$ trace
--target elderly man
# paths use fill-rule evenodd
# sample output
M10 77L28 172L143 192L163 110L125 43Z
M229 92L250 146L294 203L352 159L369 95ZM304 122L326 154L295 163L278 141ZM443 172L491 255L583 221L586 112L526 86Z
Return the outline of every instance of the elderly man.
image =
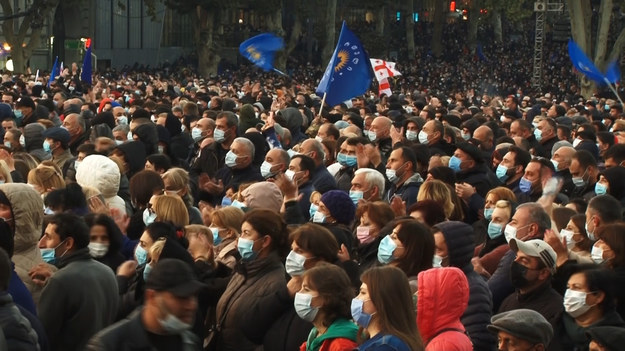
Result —
M78 114L73 113L66 116L63 122L63 127L69 132L70 136L69 148L72 155L76 155L78 146L79 146L86 141L88 137L88 133L86 133L86 128L84 119Z
M551 228L551 220L549 216L539 204L535 203L526 203L519 206L510 221L506 226L504 232L507 241L513 238L522 241L526 241L532 239L543 239L546 230ZM488 281L489 287L493 295L493 309L498 310L500 305L504 298L514 292L514 288L511 282L511 273L510 268L515 258L516 254L512 250L508 250L501 259L497 268L491 277Z
M498 350L503 351L545 351L549 345L554 333L552 326L542 315L535 311L527 309L520 309L497 314L491 318L491 324L487 326L488 330L497 334L498 344Z
M361 168L356 170L351 183L351 187L349 193L352 200L356 206L357 206L360 199L371 202L381 200L384 195L385 187L385 178L379 171L369 168Z
M312 158L315 164L315 170L311 180L316 190L323 194L324 193L331 190L335 190L337 187L336 181L332 175L328 172L324 162L325 155L322 144L318 141L314 139L308 139L301 143L300 152Z
M225 157L225 166L216 172L217 183L211 180L207 177L200 177L200 188L221 199L227 190L231 189L236 192L242 183L249 183L264 180L258 167L253 165L255 150L253 143L248 138L240 137L233 140L229 150Z
M285 150L277 148L273 148L265 155L265 159L263 163L260 168L261 175L266 179L270 179L275 177L277 175L283 173L288 169L290 161L290 156Z

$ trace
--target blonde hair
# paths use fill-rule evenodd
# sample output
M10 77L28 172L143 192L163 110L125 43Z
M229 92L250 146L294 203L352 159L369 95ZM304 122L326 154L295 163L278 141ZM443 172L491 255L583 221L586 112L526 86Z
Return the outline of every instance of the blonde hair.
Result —
M158 262L158 260L164 248L167 238L165 237L159 237L150 248L148 253L151 260L151 261Z
M7 164L4 160L0 160L0 173L3 177L5 179L5 183L12 183L13 181L11 176L10 171Z
M511 218L512 214L512 206L510 201L506 200L498 200L495 205L495 209L496 208L507 210L509 220Z
M157 216L157 220L161 222L170 221L177 228L183 227L189 224L189 218L188 211L184 203L180 197L172 195L156 195L153 200L152 207Z
M189 240L192 234L202 235L207 241L212 246L214 246L214 241L212 232L209 227L203 225L193 224L192 225L188 225L184 227L185 231L185 237ZM215 257L214 250L212 247L207 250L208 254L207 261L210 266L214 268L216 266L215 261Z
M27 179L27 182L33 185L39 186L43 191L45 193L47 193L49 189L61 189L65 188L65 182L62 176L53 168L53 167L41 165L29 171Z
M185 203L187 207L193 207L193 199L191 195L190 196L191 191L189 185L189 176L187 171L181 168L171 168L161 175L161 177L165 183L166 178L171 184L174 189L170 189L179 191L184 190L185 194L181 197ZM169 189L165 189L166 192Z
M214 226L222 227L227 229L232 232L236 237L240 232L242 223L243 223L244 212L240 209L236 207L230 206L226 206L218 209L214 211L211 216L211 221Z
M497 201L502 200L506 200L512 202L516 202L516 196L509 188L500 186L492 189L487 193L485 199L491 194L497 197Z
M445 183L439 180L433 179L432 180L424 182L419 189L417 196L417 201L428 200L432 200L438 203L442 206L444 211L447 218L451 218L455 208L454 204L452 200L452 195L450 187Z

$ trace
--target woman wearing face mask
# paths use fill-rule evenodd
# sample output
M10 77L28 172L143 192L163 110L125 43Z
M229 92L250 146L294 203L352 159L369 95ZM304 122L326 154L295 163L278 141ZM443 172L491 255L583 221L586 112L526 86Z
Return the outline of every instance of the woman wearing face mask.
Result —
M241 228L241 233L237 245L241 260L224 293L217 304L216 319L215 327L209 337L213 346L220 350L255 350L257 345L245 335L239 326L241 321L248 318L253 309L263 307L258 305L259 297L275 294L286 286L285 271L283 261L288 251L288 234L286 223L278 213L270 210L262 209L257 209L246 213Z
M619 288L615 290L617 302L617 311L625 320L625 290L619 287L625 286L625 239L622 234L625 233L625 223L614 223L602 226L597 229L597 234L599 239L592 248L591 257L594 262L614 272L615 280L613 284Z
M585 223L586 219L585 214L581 213L572 216L565 227L560 232L560 236L566 240L567 248L569 252L569 258L575 260L579 263L592 263L591 253L590 252L592 248L592 242L588 237L585 228Z
M436 224L433 229L435 245L434 267L458 267L464 274L468 282L468 307L462 312L460 320L466 329L476 350L489 350L495 341L493 335L487 331L486 327L490 322L492 307L492 296L486 281L475 271L471 261L474 250L472 235L473 231L470 225L455 220Z
M510 220L514 212L514 204L506 200L499 200L496 204L489 223L486 241L481 245L477 247L477 259L474 260L474 270L480 274L488 277L493 274L497 267L499 262L503 256L509 249L507 243L506 239L503 233L506 226Z
M161 194L164 188L164 184L160 175L153 171L145 170L137 173L130 180L130 186L129 186L131 201L131 206L134 210L133 214L130 219L126 232L126 234L130 240L135 240L139 239L144 231L146 226L143 220L143 214L152 196Z
M118 319L121 319L130 313L138 306L142 303L145 282L144 277L145 268L150 259L149 254L150 249L159 238L163 237L177 239L175 228L168 223L156 222L146 227L135 250L134 260L125 262L120 265L117 270L117 280L120 293L120 304L118 308Z
M615 198L623 205L625 205L625 182L623 181L625 178L625 168L620 166L608 168L601 172L600 172L596 183L595 184L595 194L600 195L609 194Z
M416 280L417 275L422 271L432 267L434 248L434 239L430 230L424 225L412 219L394 221L389 227L393 228L391 233L383 238L379 245L377 257L380 263L400 268L407 276L410 284L411 290L414 293L417 287ZM381 231L385 232L386 227Z
M349 278L342 269L336 266L322 263L304 272L301 288L295 296L294 306L299 317L312 323L314 327L310 331L306 340L300 347L299 351L319 351L323 350L344 351L350 351L357 347L357 336L358 328L351 320L350 304L354 295Z
M110 267L115 273L120 265L126 260L120 252L123 242L123 235L112 218L103 214L87 214L84 218L90 229L90 237L89 250L92 257L96 260Z
M211 221L210 228L213 234L213 238L215 255L215 260L233 269L238 258L237 244L237 240L243 219L244 213L241 209L231 206L227 206L214 210L211 216Z
M335 236L340 247L344 245L347 252L351 252L354 245L352 242L352 234L350 230L350 226L353 222L355 217L355 207L347 192L339 190L332 190L323 194L319 202L318 209L313 217L312 222L322 225L331 231Z
M382 267L375 267L365 271L361 277L362 282L359 293L352 301L351 309L352 317L364 333L359 332L359 336L365 338L357 349L359 351L391 350L402 351L420 351L424 350L422 342L416 324L415 308L412 295L406 275L398 268L387 266Z
M358 241L355 253L355 259L357 260L362 272L377 263L377 256L378 248L383 237L380 234L381 229L389 223L395 218L395 214L388 203L381 201L363 203L357 210L356 216L359 220L360 225L356 229L356 237Z
M337 263L338 244L330 231L318 225L309 223L298 227L291 235L291 250L286 259L286 272L292 279L275 293L258 299L255 309L249 311L249 315L244 322L240 322L240 327L245 335L252 341L258 344L262 344L265 350L285 351L297 349L306 339L312 326L310 320L303 318L298 318L293 300L297 292L301 289L302 281L302 275L310 269L322 263ZM355 269L354 280L358 281L357 267Z
M495 209L496 203L500 200L505 200L514 203L517 201L516 197L512 191L505 187L496 187L488 192L484 201L482 199L479 195L475 194L470 197L469 203L469 207L472 208L483 210L483 214L478 221L473 224L474 232L474 239L477 245L487 242L490 237L489 232L489 225L492 219L492 215Z
M189 175L187 171L181 168L172 168L168 170L161 176L164 184L164 192L168 195L177 195L183 200L188 212L189 224L203 224L201 214L198 208L193 206L193 198L191 195Z
M586 332L589 328L600 326L608 326L625 327L625 323L615 309L614 294L613 290L615 287L611 273L604 269L598 269L592 265L584 265L578 267L568 280L567 287L563 302L566 313L562 315L563 334L561 338L562 344L562 350L588 350L588 345L590 341Z
M161 222L169 222L178 228L181 228L189 224L189 218L187 209L184 203L180 197L176 195L155 195L149 200L148 207L144 210L143 219L146 226L156 221Z

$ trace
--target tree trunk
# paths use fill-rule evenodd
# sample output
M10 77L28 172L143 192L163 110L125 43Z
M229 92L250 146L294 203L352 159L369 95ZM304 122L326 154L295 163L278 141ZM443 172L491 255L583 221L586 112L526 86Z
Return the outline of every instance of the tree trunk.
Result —
M501 9L498 9L492 13L492 22L494 34L494 37L495 43L499 44L503 43L503 36L501 14Z
M218 44L215 40L214 36L215 32L215 24L217 16L216 12L209 12L198 6L194 12L194 25L196 45L198 57L198 71L201 76L208 77L213 74L217 74L220 57L218 53Z
M385 20L386 6L383 5L379 10L378 14L375 18L376 22L376 30L380 35L384 35L385 24Z
M307 33L306 38L307 46L306 44L307 56L307 61L308 63L312 63L313 59L313 42L314 38L313 33L313 23L312 18L307 18Z
M583 51L587 54L592 51L590 50L591 43L589 39L591 34L590 31L590 26L586 24L587 17L584 13L584 9L586 4L582 4L582 1L587 4L588 0L567 0L567 6L569 10L571 29L571 34L573 39ZM591 97L594 89L594 84L586 78L580 75L580 81L581 95L587 98Z
M441 0L436 0L434 10L434 26L432 42L432 52L435 57L440 57L442 53L442 36L443 26L445 22L446 13L445 8L445 3Z
M477 35L479 18L480 2L479 0L474 0L471 4L469 11L469 26L468 41L468 45L470 52L474 53L477 45Z
M597 32L597 36L594 60L595 63L600 69L604 67L604 63L607 49L608 34L610 25L611 17L613 6L612 0L602 0L601 2L599 14L599 22Z
M406 4L406 8L404 16L405 20L407 48L409 60L410 61L414 60L416 55L415 47L414 32L414 15L413 17L414 9L414 0L405 0Z
M322 53L322 62L329 62L332 56L335 47L336 27L335 23L336 11L337 0L327 0L326 16L325 21L325 27L326 41Z

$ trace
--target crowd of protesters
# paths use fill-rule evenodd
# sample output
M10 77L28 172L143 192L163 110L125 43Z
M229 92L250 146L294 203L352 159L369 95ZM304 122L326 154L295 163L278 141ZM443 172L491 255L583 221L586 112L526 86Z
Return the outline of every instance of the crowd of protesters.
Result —
M0 155L0 349L39 350L508 350L619 350L625 339L625 248L623 210L625 203L625 114L615 97L582 98L576 85L564 84L540 94L527 92L525 81L505 75L518 70L510 52L505 64L486 63L469 56L444 74L439 61L413 66L392 96L377 96L375 89L336 106L322 106L322 97L314 93L321 68L309 66L290 69L290 78L242 67L215 77L199 77L182 65L161 70L108 71L94 74L92 86L81 82L77 65L66 68L59 77L2 75L0 118L4 141ZM492 73L497 90L463 84ZM442 76L454 84L434 86Z

